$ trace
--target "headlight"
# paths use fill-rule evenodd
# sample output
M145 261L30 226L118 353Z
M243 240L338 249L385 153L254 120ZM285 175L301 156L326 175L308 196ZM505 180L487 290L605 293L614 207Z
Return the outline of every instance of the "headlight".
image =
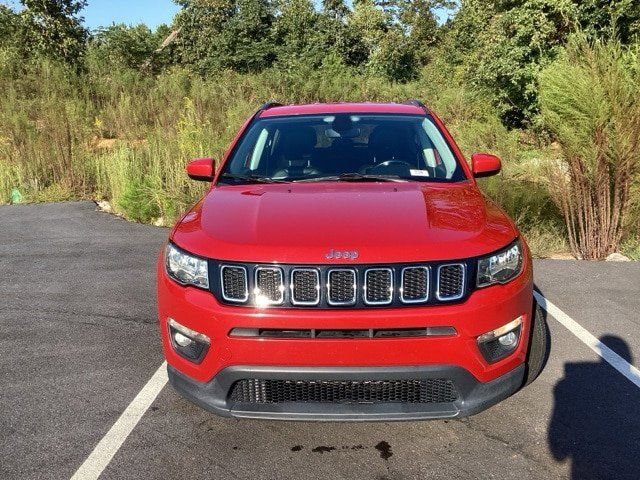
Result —
M480 259L478 262L477 287L482 287L497 283L505 283L513 279L521 272L523 263L521 242L518 240L499 253Z
M167 274L181 284L190 285L206 289L209 288L207 261L196 257L191 256L182 251L178 250L174 245L168 244L165 250L165 263Z

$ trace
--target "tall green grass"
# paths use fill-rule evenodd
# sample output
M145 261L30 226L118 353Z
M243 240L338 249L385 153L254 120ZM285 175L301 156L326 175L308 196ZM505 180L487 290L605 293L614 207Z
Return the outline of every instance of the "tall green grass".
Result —
M445 79L438 80L427 72L416 81L406 84L394 84L377 77L357 75L340 65L325 65L320 69L286 73L270 70L249 76L225 71L213 77L201 78L179 68L151 77L132 70L107 70L98 66L83 73L72 72L61 66L43 60L24 65L9 61L0 66L0 193L0 202L8 202L12 188L19 188L27 201L92 198L109 200L116 211L135 221L150 222L161 218L168 225L202 195L206 185L188 180L183 168L189 159L201 156L220 158L242 123L264 101L273 99L282 102L357 101L403 101L410 98L424 99L446 122L468 158L475 150L496 153L503 159L504 169L500 177L482 183L486 192L503 206L535 240L532 246L539 255L565 248L561 219L546 190L544 166L550 155L549 147L520 131L509 131L502 124L488 101L479 94Z

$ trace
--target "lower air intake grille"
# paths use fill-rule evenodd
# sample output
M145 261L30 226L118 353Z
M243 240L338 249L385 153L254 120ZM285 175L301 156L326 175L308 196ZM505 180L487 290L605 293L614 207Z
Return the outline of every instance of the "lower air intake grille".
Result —
M442 403L453 402L458 398L458 394L451 380L447 379L403 380L359 381L309 381L254 379L244 379L234 383L230 396L231 401L242 403L249 403L268 404L294 402L303 403Z
M443 265L438 268L438 282L437 295L439 300L455 300L461 298L464 294L465 268L463 264L446 264L448 265Z

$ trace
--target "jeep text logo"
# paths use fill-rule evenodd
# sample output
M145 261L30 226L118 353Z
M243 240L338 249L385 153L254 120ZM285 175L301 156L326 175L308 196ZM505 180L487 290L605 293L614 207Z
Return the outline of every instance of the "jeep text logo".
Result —
M335 259L339 259L354 260L358 258L358 251L339 251L332 249L324 256L329 260Z

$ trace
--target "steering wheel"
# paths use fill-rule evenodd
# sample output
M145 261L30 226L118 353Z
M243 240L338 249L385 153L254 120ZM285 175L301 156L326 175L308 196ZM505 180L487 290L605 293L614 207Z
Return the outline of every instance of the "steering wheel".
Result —
M408 168L411 168L411 164L407 162L398 160L387 160L377 165L380 166L400 166Z
M375 165L368 168L368 173L389 174L405 175L409 175L412 165L408 162L397 160L388 160Z
M298 169L290 167L284 169L280 169L273 174L271 178L278 179L286 179L290 177L312 176L319 175L322 173L319 169L312 167L306 167Z

